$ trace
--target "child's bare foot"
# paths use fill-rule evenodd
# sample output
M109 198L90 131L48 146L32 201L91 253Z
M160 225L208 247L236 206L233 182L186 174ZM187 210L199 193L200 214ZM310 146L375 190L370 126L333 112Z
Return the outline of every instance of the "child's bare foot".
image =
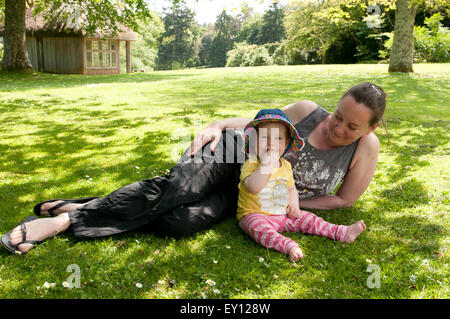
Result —
M350 225L347 233L343 241L343 242L347 243L351 243L356 240L357 237L366 229L366 225L365 225L363 220L360 220L354 224Z
M294 247L290 249L289 254L290 259L292 262L296 262L304 257L303 256L302 250L298 247Z

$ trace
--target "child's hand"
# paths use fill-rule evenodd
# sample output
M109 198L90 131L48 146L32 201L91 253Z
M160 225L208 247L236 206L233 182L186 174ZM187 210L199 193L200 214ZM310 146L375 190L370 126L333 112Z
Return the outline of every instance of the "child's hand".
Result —
M277 151L269 149L269 150L262 152L261 156L260 157L262 170L264 168L270 169L269 173L271 172L272 168L278 167L279 162L280 160L280 156Z
M302 216L303 212L300 208L295 206L289 205L288 205L286 209L287 216L291 218L300 218Z

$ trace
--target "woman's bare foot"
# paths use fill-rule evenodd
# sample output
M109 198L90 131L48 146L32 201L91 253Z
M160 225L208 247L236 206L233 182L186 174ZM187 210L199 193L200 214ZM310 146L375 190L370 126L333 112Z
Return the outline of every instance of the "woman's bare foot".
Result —
M54 236L66 230L70 225L70 221L69 217L67 213L65 213L53 218L39 218L26 223L25 222L25 226L27 231L26 236L26 240L31 240L42 241L49 238ZM27 252L35 246L34 244L25 244L19 245L23 240L23 236L22 231L20 225L14 229L10 235L10 242L13 246L19 244L18 249L23 253Z
M350 225L347 233L343 241L343 242L348 243L352 243L364 230L365 232L366 226L363 220L360 220L354 224Z
M302 250L298 247L294 247L290 249L289 254L290 259L292 262L296 262L304 257L303 256Z

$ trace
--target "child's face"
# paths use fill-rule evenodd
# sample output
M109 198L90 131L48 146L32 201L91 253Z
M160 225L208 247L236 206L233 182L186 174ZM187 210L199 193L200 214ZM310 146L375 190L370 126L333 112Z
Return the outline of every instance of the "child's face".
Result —
M267 122L261 124L257 126L258 137L257 146L257 153L259 157L265 154L269 150L276 151L279 157L283 154L288 144L289 138L288 129L284 124L276 122Z

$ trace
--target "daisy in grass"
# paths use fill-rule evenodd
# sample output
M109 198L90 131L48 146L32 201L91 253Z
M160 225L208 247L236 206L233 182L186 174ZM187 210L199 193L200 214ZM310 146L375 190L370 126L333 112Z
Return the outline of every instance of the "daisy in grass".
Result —
M217 284L212 280L208 279L207 281L206 279L206 283L211 286L215 286Z

